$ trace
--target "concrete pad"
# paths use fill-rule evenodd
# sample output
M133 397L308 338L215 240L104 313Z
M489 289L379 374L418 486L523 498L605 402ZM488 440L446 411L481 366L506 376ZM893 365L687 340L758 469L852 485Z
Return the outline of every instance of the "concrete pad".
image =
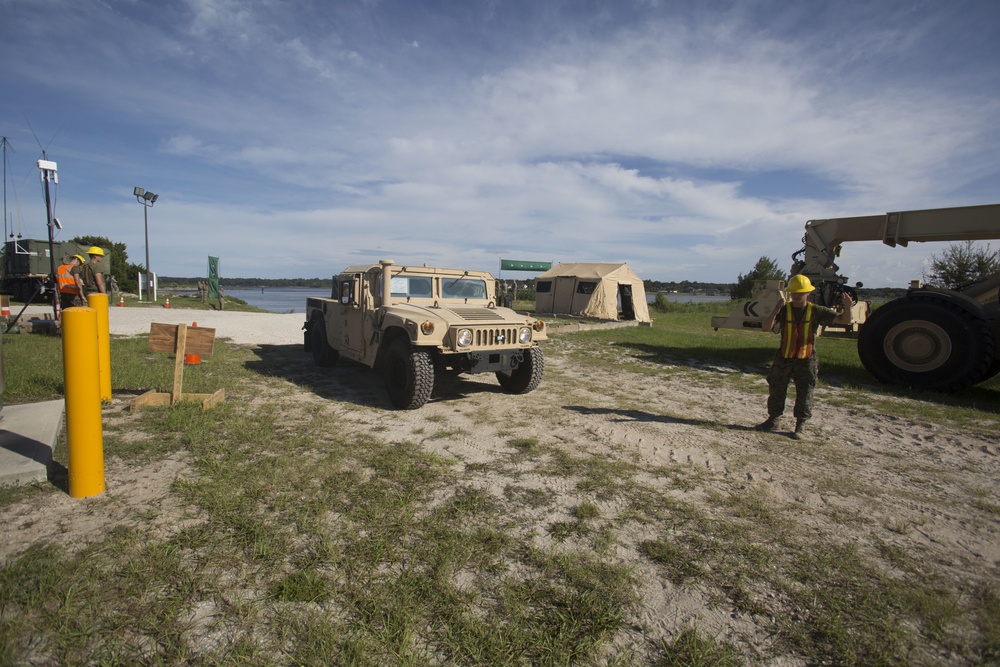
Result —
M39 403L3 406L0 424L0 485L21 484L47 480L49 464L62 426L65 402L61 399Z

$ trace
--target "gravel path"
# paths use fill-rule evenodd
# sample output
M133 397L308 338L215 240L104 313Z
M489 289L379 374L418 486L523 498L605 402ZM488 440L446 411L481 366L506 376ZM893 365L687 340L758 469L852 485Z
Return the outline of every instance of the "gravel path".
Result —
M149 332L151 323L180 324L191 325L196 322L198 326L216 329L216 337L229 339L233 342L241 344L271 344L282 345L303 343L302 327L305 317L303 313L278 314L274 313L226 312L175 308L109 307L109 333L117 335L135 335ZM51 316L51 308L32 306L27 309L22 317L26 319L47 315ZM16 315L20 309L12 309L12 314Z

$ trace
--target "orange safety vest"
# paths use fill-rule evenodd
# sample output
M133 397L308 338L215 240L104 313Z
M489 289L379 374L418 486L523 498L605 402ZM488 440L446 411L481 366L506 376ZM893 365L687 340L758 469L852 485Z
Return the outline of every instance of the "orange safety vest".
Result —
M813 304L807 302L802 319L796 321L791 303L786 305L786 313L781 331L781 353L783 358L790 359L794 358L801 359L807 359L813 355L815 332L812 326Z
M79 295L81 292L72 274L72 266L69 264L65 264L58 267L57 274L57 281L59 292L65 294L70 294Z

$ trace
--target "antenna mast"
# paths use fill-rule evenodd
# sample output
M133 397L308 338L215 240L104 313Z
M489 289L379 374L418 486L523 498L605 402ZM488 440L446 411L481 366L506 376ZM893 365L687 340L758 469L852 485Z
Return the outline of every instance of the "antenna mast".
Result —
M0 138L0 145L2 145L3 161L3 201L4 223L4 240L7 239L8 228L7 207L7 149L9 145L9 140L5 135Z

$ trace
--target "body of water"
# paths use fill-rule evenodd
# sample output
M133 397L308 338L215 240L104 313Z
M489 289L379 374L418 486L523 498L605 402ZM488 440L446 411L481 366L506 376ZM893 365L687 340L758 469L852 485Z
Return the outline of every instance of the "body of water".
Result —
M307 297L322 297L329 298L331 294L330 288L234 288L222 287L224 296L234 297L242 300L253 306L275 313L286 313L290 312L305 313Z
M306 297L330 297L330 288L227 288L223 287L224 294L233 297L238 298L256 307L275 313L286 313L290 312L305 313ZM664 293L666 300L682 303L701 302L728 301L729 296L712 296L674 293ZM655 299L656 293L647 293L647 302L652 303Z

